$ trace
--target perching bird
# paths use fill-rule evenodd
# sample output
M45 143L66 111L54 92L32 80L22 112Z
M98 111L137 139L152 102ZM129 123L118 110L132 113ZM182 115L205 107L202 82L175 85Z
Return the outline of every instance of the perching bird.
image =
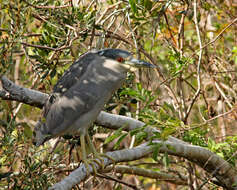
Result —
M37 146L41 145L46 141L52 138L65 135L74 135L79 134L81 143L82 155L82 160L86 163L85 137L91 148L94 154L97 153L88 134L88 129L93 123L104 106L109 100L113 94L123 83L126 79L127 73L131 68L138 67L155 67L155 66L147 62L135 59L132 56L129 52L119 49L105 49L103 50L89 52L83 55L75 62L68 69L53 88L53 92L49 97L44 106L43 113L44 121L39 121L35 127L34 131L35 135L34 141Z

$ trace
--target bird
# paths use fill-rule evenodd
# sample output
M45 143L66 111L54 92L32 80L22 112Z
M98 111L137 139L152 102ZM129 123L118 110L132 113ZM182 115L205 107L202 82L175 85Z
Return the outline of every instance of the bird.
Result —
M155 68L156 66L147 62L133 58L132 54L126 50L109 48L108 49L94 50L88 52L79 57L79 59L72 64L64 73L53 88L53 91L45 103L43 109L42 116L37 123L34 129L34 137L33 142L36 146L40 146L49 139L65 135L74 135L79 134L82 153L82 160L88 169L89 162L87 159L86 148L86 141L89 145L93 154L99 157L97 152L89 135L88 130L111 97L116 90L122 86L127 76L127 72L132 71L136 68L140 68L144 67L149 68Z

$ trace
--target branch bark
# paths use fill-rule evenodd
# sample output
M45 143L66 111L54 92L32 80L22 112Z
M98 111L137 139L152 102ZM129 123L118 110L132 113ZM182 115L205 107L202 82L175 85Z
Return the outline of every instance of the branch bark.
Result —
M232 186L237 180L236 171L232 168L230 164L214 153L213 153L208 150L198 146L189 145L183 144L179 144L167 141L161 141L157 140L152 142L161 145L158 152L163 153L167 152L170 155L186 158L192 162L197 164L205 170L214 176L221 182L222 186L232 190L236 190L237 188ZM137 160L147 156L155 150L147 143L141 145L131 149L127 149L105 153L109 156L113 158L116 163L121 162L125 162ZM86 179L88 173L93 173L93 169L90 165L89 172L87 172L84 164L81 164L79 168L70 173L70 175L66 177L61 181L52 186L49 190L69 190L75 185ZM105 157L103 166L104 165L105 167L113 163L111 160ZM97 170L101 170L100 166L96 163L94 163L94 166Z
M168 182L173 183L177 185L188 185L186 176L177 176L163 172L150 170L136 167L132 166L122 165L118 165L113 168L112 166L109 166L102 171L103 173L110 172L111 170L117 173L128 174L136 175L146 177L155 179Z
M1 81L3 89L0 89L0 97L4 100L14 100L20 102L36 107L42 108L44 104L48 97L48 94L43 93L38 91L26 88L20 86L15 84L5 76L1 76Z
M159 152L162 153L166 152L170 155L172 155L185 158L190 161L198 165L208 172L214 177L216 177L222 186L228 189L232 190L237 190L237 172L230 164L214 153L204 148L198 146L194 146L173 137L169 137L167 141L163 141L157 140L152 142L163 145L159 148ZM28 104L37 107L42 108L45 102L48 97L48 94L25 88L17 85L12 82L4 76L2 76L1 79L3 89L0 90L0 97L5 100L14 100ZM133 129L141 127L145 125L144 123L128 117L111 114L105 112L101 112L97 118L96 123L105 127L112 129L117 129L125 125L125 130L129 131ZM113 158L116 163L121 162L125 162L140 159L152 153L154 149L146 143L143 144L132 149L128 149L111 152L108 152L107 155ZM84 164L81 164L79 168L74 171L68 176L60 182L56 184L49 189L71 189L74 185L79 183L86 178L87 173ZM157 130L151 127L147 127L145 130L150 134ZM104 160L104 167L109 165L113 162L106 158ZM95 163L95 167L100 170L99 166ZM90 173L94 172L93 171L92 166L90 169Z

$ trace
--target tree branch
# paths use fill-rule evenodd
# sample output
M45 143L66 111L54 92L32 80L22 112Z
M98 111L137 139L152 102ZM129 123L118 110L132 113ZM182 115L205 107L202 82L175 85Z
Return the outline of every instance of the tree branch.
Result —
M43 93L38 91L26 88L20 86L15 84L6 77L2 75L1 80L1 81L3 89L0 89L0 97L4 100L13 100L21 102L32 106L42 108L44 103L48 97L48 94Z
M109 172L112 170L116 172L116 173L129 174L141 176L156 179L161 181L165 181L178 185L187 185L187 178L184 176L182 176L182 179L179 175L178 177L174 175L169 174L162 172L156 171L140 168L133 166L122 165L118 165L113 168L112 166L109 166L102 171L103 173L108 172Z
M158 152L163 153L167 152L170 155L172 155L185 158L194 163L195 163L211 174L215 177L221 182L222 186L227 188L231 190L236 190L237 188L232 186L237 180L237 176L236 171L232 168L230 164L214 153L213 153L208 150L201 147L197 146L182 144L173 143L168 141L161 141L157 140L152 142L161 145ZM106 155L113 158L116 163L121 162L125 162L137 160L147 156L155 150L147 143L141 145L131 149L127 149L110 152L106 153ZM67 190L71 189L74 185L78 184L87 178L87 173L93 173L93 169L90 165L89 172L87 171L85 165L82 163L79 168L70 173L70 175L66 177L61 181L52 186L49 190ZM104 158L104 162L103 164L105 167L113 163L109 158ZM97 170L101 169L99 165L94 162L94 166Z

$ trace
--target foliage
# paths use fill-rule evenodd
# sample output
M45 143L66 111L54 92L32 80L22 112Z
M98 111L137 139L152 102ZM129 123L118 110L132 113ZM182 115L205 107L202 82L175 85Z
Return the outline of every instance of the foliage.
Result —
M208 141L208 148L212 151L217 153L217 154L225 159L233 165L235 166L236 158L235 160L235 155L237 150L236 137L228 137L225 142L220 143L216 143L216 142L209 138Z

